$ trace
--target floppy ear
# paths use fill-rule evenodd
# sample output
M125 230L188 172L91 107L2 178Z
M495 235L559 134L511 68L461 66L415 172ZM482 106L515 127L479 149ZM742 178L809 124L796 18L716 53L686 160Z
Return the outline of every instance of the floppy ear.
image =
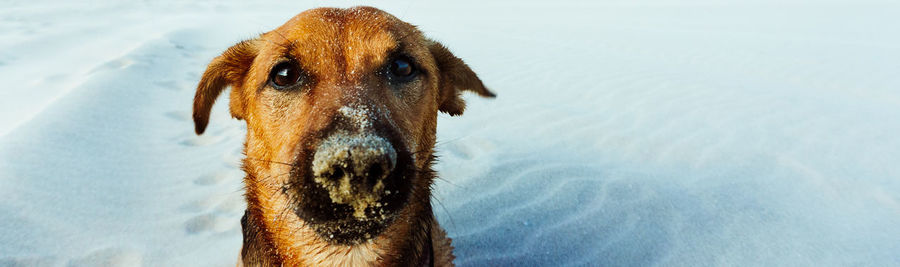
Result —
M198 135L204 132L208 122L211 109L216 99L227 86L231 86L235 90L241 87L245 77L258 53L258 49L255 40L247 40L238 43L228 49L221 55L213 59L202 76L197 88L193 104L193 118L195 126L195 131ZM233 91L230 106L232 116L240 120L243 116L243 109L238 97L237 93Z
M434 41L430 41L429 46L430 51L436 61L439 72L439 110L452 116L461 115L465 108L465 103L461 96L461 91L469 91L474 92L480 96L494 98L495 94L489 91L475 73L459 58L453 55L446 47L439 43Z

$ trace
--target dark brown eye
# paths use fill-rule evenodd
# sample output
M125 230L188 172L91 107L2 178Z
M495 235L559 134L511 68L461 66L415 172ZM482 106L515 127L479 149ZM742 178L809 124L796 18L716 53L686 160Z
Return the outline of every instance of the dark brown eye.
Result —
M416 70L412 64L408 59L404 58L396 58L391 64L390 69L390 73L393 77L402 81L407 81L416 75Z
M283 62L276 65L272 70L270 74L270 80L273 85L276 89L280 89L288 87L294 85L299 82L301 77L299 69L296 65L290 62Z

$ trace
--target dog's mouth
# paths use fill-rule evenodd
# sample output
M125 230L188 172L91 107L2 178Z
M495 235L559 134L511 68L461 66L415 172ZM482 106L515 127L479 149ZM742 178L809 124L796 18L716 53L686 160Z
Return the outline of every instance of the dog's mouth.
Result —
M405 206L410 194L412 182L417 178L412 158L405 148L396 146L385 138L369 135L349 135L335 134L324 140L314 150L303 154L312 156L305 159L293 169L291 175L296 184L288 189L296 201L294 207L296 215L303 219L322 239L339 244L358 244L376 237L390 225Z

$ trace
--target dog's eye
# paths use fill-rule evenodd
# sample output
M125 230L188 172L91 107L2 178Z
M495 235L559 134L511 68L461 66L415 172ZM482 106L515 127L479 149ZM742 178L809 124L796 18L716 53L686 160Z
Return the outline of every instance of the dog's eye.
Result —
M401 81L407 81L412 78L416 75L416 70L412 63L406 58L402 57L396 59L391 63L390 68L390 73L392 77L397 79Z
M300 81L301 75L299 68L294 64L290 62L284 62L276 65L272 70L270 74L270 80L276 89L280 89L294 85Z

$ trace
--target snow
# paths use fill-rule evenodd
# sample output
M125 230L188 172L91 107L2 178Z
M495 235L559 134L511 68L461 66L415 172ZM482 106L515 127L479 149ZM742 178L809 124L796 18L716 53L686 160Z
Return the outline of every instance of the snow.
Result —
M499 97L491 100L467 95L467 110L462 117L440 116L435 213L454 241L458 266L534 265L691 266L900 266L900 65L899 4L894 1L750 1L659 0L655 1L456 1L445 3L399 1L375 5L417 26L466 61ZM189 111L195 87L206 64L231 44L277 27L301 10L323 5L348 7L358 2L105 2L76 3L7 0L0 14L0 145L0 266L234 266L241 240L239 220L244 208L239 164L244 127L228 116L226 97L216 104L207 134L195 137Z

